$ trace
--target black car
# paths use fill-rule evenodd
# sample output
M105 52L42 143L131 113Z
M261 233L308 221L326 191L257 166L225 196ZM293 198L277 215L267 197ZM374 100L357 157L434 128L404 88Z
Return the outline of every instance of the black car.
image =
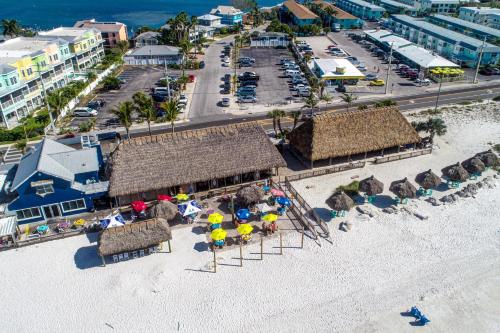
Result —
M204 61L200 61L199 66L200 69L203 69L205 66L205 62Z
M258 84L256 80L243 80L245 81L240 81L240 86L258 86Z
M168 96L163 94L152 94L152 97L153 101L158 102L164 102L168 100Z
M104 107L106 103L105 102L104 100L91 100L87 105L87 107L94 109L98 109Z
M335 89L339 92L344 93L347 91L345 86L343 85L338 85L339 86Z

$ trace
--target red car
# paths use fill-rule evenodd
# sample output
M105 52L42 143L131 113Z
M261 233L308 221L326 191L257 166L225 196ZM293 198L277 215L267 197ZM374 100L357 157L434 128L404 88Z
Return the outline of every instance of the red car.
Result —
M190 83L194 82L195 78L195 76L193 75L189 75L188 78L188 82Z

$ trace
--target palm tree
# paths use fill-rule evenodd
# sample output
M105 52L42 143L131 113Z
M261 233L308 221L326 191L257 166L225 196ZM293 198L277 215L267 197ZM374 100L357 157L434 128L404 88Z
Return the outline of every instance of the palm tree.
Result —
M333 96L331 94L327 93L326 94L322 94L320 98L321 101L325 102L326 106L327 105L333 100Z
M120 50L121 55L123 55L128 51L129 45L128 41L122 40L123 41L119 41L116 45L116 47L119 51Z
M68 97L64 96L63 90L56 90L47 94L47 102L51 110L51 118L53 118L57 119L62 110L66 105L68 101Z
M353 104L352 103L358 98L355 96L351 93L344 93L341 97L341 98L346 104L346 110L349 111L349 107Z
M326 82L324 80L320 80L318 83L319 95L319 97L321 100L324 92L324 90L326 86Z
M297 125L301 115L301 112L299 111L292 111L290 114L293 120L293 125L292 132L296 127Z
M150 96L146 95L142 92L136 92L132 98L136 108L138 115L146 121L148 125L148 130L150 137L152 137L151 128L151 122L156 119L156 112L154 108L154 104L152 99Z
M170 122L172 131L172 135L174 132L174 122L176 121L179 114L180 113L179 108L179 104L177 99L172 99L172 100L165 102L161 103L161 107L165 112L164 119Z
M360 105L358 106L358 110L360 110L360 111L368 109L368 106L365 104Z
M189 53L192 47L192 44L186 38L179 43L180 50L183 56L182 65L182 76L185 76L186 59L189 57Z
M127 138L130 139L130 135L129 130L132 124L132 117L135 109L134 104L134 103L130 101L126 101L118 104L116 108L112 110L113 114L118 117L119 122L125 127Z
M16 20L12 19L2 19L1 23L3 31L3 35L8 36L12 38L19 35L21 31L21 28L19 24Z
M316 108L319 102L319 101L314 94L311 93L307 98L305 101L304 106L306 108L310 108L312 111L313 114L313 109Z
M92 82L96 80L97 76L94 72L91 71L87 73L86 77L89 82Z
M429 141L432 145L434 140L435 135L441 136L447 133L447 127L444 121L440 118L430 118L426 121L417 123L413 122L412 124L416 130L420 132L421 131L428 133L429 133Z
M270 118L272 118L273 122L273 127L276 137L278 136L277 126L278 122L278 118L279 119L283 116L284 112L283 111L278 109L275 109L271 111L266 115ZM281 133L281 129L280 127L280 131Z

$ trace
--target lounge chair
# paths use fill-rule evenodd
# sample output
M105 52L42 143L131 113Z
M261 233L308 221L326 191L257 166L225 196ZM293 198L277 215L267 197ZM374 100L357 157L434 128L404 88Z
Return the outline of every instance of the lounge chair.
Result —
M416 318L418 320L422 316L420 310L415 306L413 306L410 311L410 314Z
M124 258L123 254L119 254L118 257L119 261L122 261Z
M430 322L430 320L428 318L427 319L425 315L421 315L419 321L420 325L425 326L426 324Z

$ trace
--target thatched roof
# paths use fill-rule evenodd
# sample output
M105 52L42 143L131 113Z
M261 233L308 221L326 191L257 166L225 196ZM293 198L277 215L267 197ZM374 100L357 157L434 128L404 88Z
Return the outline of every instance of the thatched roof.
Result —
M332 195L331 197L326 200L326 203L334 210L340 211L341 210L345 210L347 211L351 209L355 204L352 198L350 198L347 194L342 191L341 192L337 192Z
M447 167L442 170L443 174L451 180L454 181L458 181L463 182L467 181L469 177L469 174L458 161L456 164Z
M98 254L102 256L133 251L150 247L172 239L171 231L166 220L158 218L155 218L117 227L106 229L99 234L98 241Z
M264 192L262 188L256 185L252 185L250 186L246 186L239 189L236 194L236 201L240 206L247 207L251 205L259 203L264 197Z
M476 157L480 158L486 167L493 167L497 165L498 163L498 158L496 154L491 150L487 150L489 151L482 152L477 154Z
M313 161L368 152L401 145L416 143L421 140L418 134L397 108L393 107L375 108L345 112L331 112L316 116L306 121L289 134L290 144L306 158Z
M384 186L382 182L378 180L372 175L371 177L364 179L360 181L360 191L364 192L368 195L370 196L382 193L383 191Z
M404 179L392 182L390 186L390 191L394 193L396 195L401 198L412 198L416 197L416 195L417 189L409 182L407 178L404 178Z
M470 173L474 174L475 173L480 173L484 171L486 167L485 166L485 165L480 158L476 157L472 157L472 158L466 160L462 162L462 166Z
M416 176L415 181L421 186L425 189L430 189L438 187L442 182L441 178L434 173L433 173L431 169L428 169L430 170L421 173Z
M171 202L163 200L161 200L152 207L151 212L152 217L161 218L165 219L169 221L174 219L177 215L178 211L178 207L174 204Z
M271 169L275 167L286 166L286 162L268 138L262 127L256 122L255 122L171 133L133 139L122 142L115 151L110 160L109 169L111 173L109 193L112 197L146 192L168 188L174 186L228 177L246 173Z

